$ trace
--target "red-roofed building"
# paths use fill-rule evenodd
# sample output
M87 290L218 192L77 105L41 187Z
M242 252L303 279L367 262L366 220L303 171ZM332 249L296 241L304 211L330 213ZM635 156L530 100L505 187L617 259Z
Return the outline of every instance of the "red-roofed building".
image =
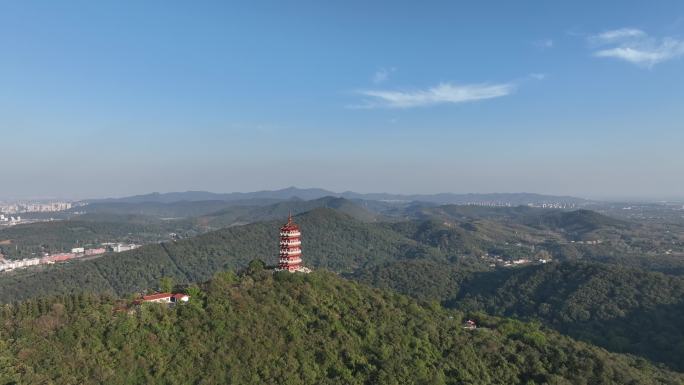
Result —
M185 294L177 293L172 296L171 301L175 303L182 302L186 302L188 301L190 297L189 296Z
M157 294L147 295L142 297L142 302L168 303L172 302L171 301L171 297L174 295L171 293L155 293Z
M172 303L185 302L189 301L190 297L186 294L178 293L174 294L170 293L158 293L154 294L143 296L140 302L155 303L165 303L169 304Z
M463 327L465 329L469 330L473 330L477 328L476 322L474 320L470 320L470 319L466 321Z

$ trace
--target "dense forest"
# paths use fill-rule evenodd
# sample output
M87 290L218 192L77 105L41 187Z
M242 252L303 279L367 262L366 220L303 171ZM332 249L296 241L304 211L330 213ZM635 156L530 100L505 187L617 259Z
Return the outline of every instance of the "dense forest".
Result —
M539 321L563 333L604 347L612 351L636 354L667 364L676 370L684 370L684 331L680 328L684 316L684 279L680 277L604 264L580 262L566 262L521 268L490 271L472 271L451 265L445 265L432 261L412 261L406 260L387 263L354 273L353 278L377 287L392 289L425 300L437 300L449 307L470 311L481 310L487 313Z
M652 360L666 363L677 370L684 371L684 331L681 326L684 319L684 279L659 273L606 265L579 263L563 263L515 270L500 280L491 280L480 277L465 282L461 289L463 296L458 299L463 308L485 310L489 313L531 319L537 319L565 334L605 347L611 351L632 353L647 357Z
M572 259L584 258L666 272L684 273L684 264L681 257L684 252L684 234L681 230L682 218L676 223L672 223L672 219L663 219L662 223L651 217L649 221L616 219L590 210L577 210L571 211L542 209L527 207L490 207L447 205L435 207L419 207L409 212L411 218L426 220L437 220L446 224L461 225L472 223L480 223L482 228L499 229L505 232L513 232L529 239L528 243L545 249L559 258ZM667 252L673 252L679 256L671 255Z
M144 304L126 311L120 306L129 302L105 296L87 295L66 295L33 300L0 308L0 383L107 384L398 384L682 384L683 375L655 367L643 359L611 353L548 330L537 324L447 310L433 304L422 304L401 295L369 288L321 271L308 274L273 273L262 269L262 264L254 261L246 273L239 275L229 272L217 273L209 283L187 288L192 295L190 302L172 307L160 304ZM465 317L474 317L479 326L475 331L462 328Z
M194 282L206 280L215 272L223 269L244 267L251 259L261 259L275 264L278 250L277 235L280 222L271 221L232 227L175 242L148 245L136 250L88 261L75 261L42 268L21 270L0 276L0 292L4 293L0 301L7 302L44 295L84 291L97 292L128 293L141 290L154 285L160 277L169 276L180 282ZM334 210L320 208L298 216L297 221L307 230L304 234L306 264L315 267L324 267L340 272L350 272L363 266L399 258L415 257L434 253L432 249L386 228L358 221L347 215Z
M134 203L121 203L117 202L93 203L84 207L79 206L72 210L81 214L63 214L65 220L60 220L19 225L0 229L0 250L7 258L14 259L34 257L43 252L54 253L68 251L73 247L84 246L97 246L103 242L153 243L169 239L169 234L173 233L182 238L186 238L222 228L256 222L270 221L287 217L288 213L299 214L319 208L330 208L364 222L375 222L382 216L369 211L350 201L342 198L325 197L320 199L305 201L297 199L263 205L245 204L241 202L208 201L161 203L148 202Z
M154 207L161 205L182 215L179 219L164 218L157 211L144 209L146 203L99 203L77 208L88 212L63 221L31 224L0 230L0 249L10 258L26 257L41 251L62 251L78 245L106 241L131 241L148 243L168 239L171 232L183 239L226 227L282 219L290 212L300 214L320 208L329 208L365 223L371 223L435 248L451 259L463 255L489 255L508 259L523 258L535 258L539 252L547 253L558 259L588 259L684 275L684 263L679 253L684 252L684 235L678 232L663 231L662 225L644 224L616 219L588 210L564 211L525 207L427 206L423 204L409 205L397 211L379 207L377 202L363 201L354 202L343 198L326 197L309 201L296 199L259 205L254 202L222 202L228 206L218 211L206 213L216 202L149 203ZM128 204L143 207L138 211L117 207ZM188 208L197 205L203 209L196 212ZM98 204L114 206L104 211Z
M6 302L41 295L79 291L127 293L148 287L163 276L170 276L180 282L194 282L208 279L215 272L222 269L244 267L249 260L258 258L275 264L277 250L277 235L280 221L267 221L241 226L231 227L174 242L150 244L136 250L89 261L79 261L13 272L0 277L0 288L4 295L0 301ZM297 221L304 230L304 257L308 265L318 268L323 267L342 273L350 273L392 261L415 260L435 261L455 267L482 270L488 268L477 256L487 253L497 253L506 258L533 257L539 252L531 247L519 247L516 243L529 241L533 236L504 227L478 221L464 223L457 226L432 220L391 223L367 223L334 209L318 208L297 216Z
M649 259L649 264L668 264L658 257L621 257L615 250L611 261L602 250L608 245L582 245L563 243L558 225L602 231L602 226L627 226L621 221L616 222L585 212L570 215L548 214L550 218L531 227L520 218L529 216L530 210L523 208L507 210L461 208L449 211L450 219L434 217L394 222L367 222L330 208L319 208L297 216L296 220L303 227L304 257L307 266L328 269L377 287L392 289L426 301L437 301L449 307L467 310L482 310L489 313L539 321L561 332L604 347L612 351L636 354L681 370L684 359L684 338L678 326L683 316L681 283L683 278L616 266L617 264L634 266L633 261ZM122 295L154 288L161 277L169 277L180 283L202 282L221 270L244 268L251 259L260 259L272 264L276 262L278 221L268 221L222 229L179 241L148 245L140 249L88 261L78 261L11 272L0 276L1 302L9 302L47 295L87 292ZM508 259L552 256L555 261L545 266L509 269L491 268L482 255L498 255ZM279 208L268 215L280 214L284 206L273 205L268 211ZM560 252L553 249L553 242L563 248ZM347 205L349 201L337 200L335 204ZM603 265L587 261L612 262ZM662 269L675 274L677 270ZM492 218L497 215L511 218Z

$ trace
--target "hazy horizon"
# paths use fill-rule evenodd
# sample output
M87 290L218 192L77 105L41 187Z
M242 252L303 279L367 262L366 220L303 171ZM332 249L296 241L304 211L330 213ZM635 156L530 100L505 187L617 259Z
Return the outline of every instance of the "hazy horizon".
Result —
M463 192L447 191L419 192L375 191L362 191L349 189L337 190L322 187L312 186L308 187L292 186L280 186L282 187L265 188L246 190L217 191L196 189L183 189L168 191L147 191L116 195L87 196L73 195L49 196L51 195L21 196L0 196L0 202L17 201L40 201L57 200L76 201L96 199L113 199L152 194L184 193L189 192L206 192L218 194L241 193L249 193L265 191L276 191L290 188L305 189L319 189L328 191L335 194L342 194L347 192L363 194L380 194L403 195L407 196L418 195L451 194L459 195L474 194L535 194L553 196L578 198L590 200L609 202L684 202L684 196L662 196L658 197L648 196L595 196L576 194L554 193L544 193L532 191L467 191Z
M684 3L679 1L643 2L501 3L465 4L443 1L403 4L392 2L296 3L166 3L123 1L112 3L78 1L51 3L29 1L0 4L0 42L4 48L0 62L0 199L117 197L160 191L252 191L292 186L318 186L334 191L412 193L527 192L616 200L684 199L684 107Z

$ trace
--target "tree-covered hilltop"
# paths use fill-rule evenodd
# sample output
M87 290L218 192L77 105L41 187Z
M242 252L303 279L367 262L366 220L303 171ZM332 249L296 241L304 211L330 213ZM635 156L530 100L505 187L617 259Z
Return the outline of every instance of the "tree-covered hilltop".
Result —
M684 317L684 279L678 276L602 264L569 262L485 272L465 271L461 268L432 261L412 261L406 260L387 263L356 272L354 278L377 287L392 289L425 300L437 300L450 307L468 310L482 310L491 314L536 320L563 333L604 347L612 351L636 354L668 365L678 370L684 370L684 332L681 327Z
M304 213L319 208L329 208L348 215L363 222L375 222L384 217L379 214L366 209L357 203L346 199L328 196L317 199L311 200L289 200L268 205L243 207L235 206L193 219L192 223L196 223L199 226L207 226L211 228L217 228L226 227L231 225L273 220L287 217L288 213L294 215Z
M564 240L563 234L546 229L539 229L501 219L456 218L457 214L450 212L451 218L441 220L437 218L389 223L368 223L331 208L318 208L296 216L303 229L303 247L305 263L313 267L324 267L342 273L358 272L386 263L416 261L440 263L439 269L485 270L492 260L480 259L484 255L509 259L525 258L535 259L549 255L560 260L584 259L605 261L608 257L613 263L632 264L636 259L669 271L665 266L684 266L682 260L662 261L658 258L623 254L620 247L605 243L598 245L572 244ZM180 282L206 281L215 271L227 268L242 268L250 259L259 258L275 264L277 249L277 233L282 221L268 221L227 228L174 242L148 245L140 249L91 261L79 261L42 268L29 269L0 275L1 303L41 295L79 291L127 293L152 286L161 276L170 276ZM518 208L504 211L487 208L491 215L527 215L528 209ZM287 207L275 205L269 209L268 215L280 214ZM325 204L347 207L349 202L334 198ZM466 207L459 210L484 216L480 211ZM97 223L84 224L82 228L93 228ZM580 214L581 217L594 218L593 214ZM64 221L62 227L70 225Z
M243 268L251 259L260 259L276 264L278 249L278 231L281 221L271 221L227 228L175 242L147 245L139 249L88 261L78 261L50 266L46 269L33 269L21 270L0 276L1 303L44 295L75 292L110 292L121 294L142 290L155 285L159 278L166 276L174 278L178 282L194 282L206 280L219 270L230 268ZM341 272L350 272L364 266L391 260L429 255L436 251L389 229L356 220L350 216L327 208L320 208L298 216L297 221L303 228L303 247L305 264L314 267L322 267Z
M538 252L533 245L541 244L548 239L559 240L558 236L515 225L508 225L486 220L454 222L442 221L434 219L406 221L388 224L387 227L419 243L436 249L449 260L456 260L463 256L478 257L485 255L501 257L508 260L522 258L533 258Z
M490 313L529 319L537 319L565 334L599 345L616 352L627 352L647 357L652 360L665 363L678 370L684 371L684 278L659 273L599 264L577 263L562 263L516 270L499 280L475 279L462 285L459 301L463 307L471 309L483 309Z
M684 234L681 230L681 224L668 222L623 220L614 218L591 210L577 210L571 211L542 209L526 207L489 207L447 205L434 207L419 207L410 212L410 217L425 220L437 221L455 228L469 226L476 226L480 229L488 229L494 240L505 240L508 233L518 234L523 246L531 246L548 252L558 259L586 259L621 265L625 265L680 275L684 273Z
M201 227L206 227L214 229L227 226L275 219L287 216L289 212L297 214L312 210L321 207L333 208L364 221L376 221L379 215L365 209L358 204L347 199L328 196L310 200L304 200L296 198L285 200L250 200L228 201L213 200L205 201L145 202L96 202L74 208L70 212L85 212L91 215L137 215L160 219L165 218L186 219L179 221L189 223Z
M435 384L682 384L683 375L657 368L642 359L612 353L565 337L534 324L477 315L478 330L463 330L464 314L417 302L401 295L377 290L338 278L335 274L318 271L308 275L266 272L255 262L248 274L238 276L230 272L219 273L203 287L188 289L194 294L189 302L175 307L148 303L131 312L117 311L122 301L107 297L83 295L53 297L4 306L0 309L0 383L30 384L45 383L59 384L88 383L129 384Z
M12 258L27 257L43 251L54 252L68 250L73 246L109 241L126 241L149 243L169 239L169 234L174 233L181 238L188 238L221 228L286 218L288 212L300 214L325 208L324 212L345 214L355 220L375 225L365 227L362 231L378 232L379 228L396 233L393 237L408 238L452 261L462 256L479 256L486 255L507 259L536 258L540 255L561 259L586 259L631 266L677 274L684 273L684 262L677 252L684 249L684 236L664 231L655 231L653 227L617 220L588 210L566 211L537 209L526 207L500 208L450 205L424 208L407 212L408 217L396 216L385 222L388 217L372 212L354 202L341 198L327 197L311 201L293 200L261 206L237 205L210 214L176 220L163 220L157 217L134 214L90 213L59 222L30 224L7 229L0 229L0 251ZM358 242L367 241L360 232ZM370 249L375 245L367 244Z
M439 301L449 306L465 306L469 309L483 309L494 313L539 320L556 329L615 351L638 354L682 370L684 338L676 328L684 317L681 311L680 294L672 282L682 282L680 278L603 266L580 264L554 264L531 269L490 269L479 256L487 253L513 258L534 256L541 249L529 247L546 237L561 237L546 230L524 231L530 227L485 219L456 221L431 219L388 223L366 223L332 209L321 208L299 215L296 219L303 229L304 264L316 268L326 268L378 287L389 288L421 299ZM245 267L250 260L259 258L270 263L276 263L279 220L232 227L175 242L148 245L140 249L92 260L57 264L46 268L26 269L0 275L0 302L9 302L47 295L69 293L111 293L122 295L157 287L160 277L169 277L180 283L205 281L218 271ZM625 288L605 296L601 303L604 309L589 301L603 293L581 291L589 282L596 290L613 285ZM588 320L561 321L570 308L573 314L589 314ZM564 297L573 295L574 306L569 308ZM525 285L537 280L547 283L529 288ZM609 310L613 311L613 318L597 317ZM649 314L658 316L658 321L649 320Z
M381 216L365 209L353 202L342 198L326 197L320 199L305 201L299 199L258 205L254 201L244 205L240 202L209 201L160 203L149 202L133 203L106 202L76 207L69 213L60 213L64 218L55 221L24 224L0 229L0 252L12 259L34 257L43 252L57 253L67 251L77 246L90 245L96 246L103 242L118 242L151 243L169 239L169 233L175 233L183 239L226 227L286 218L288 213L299 214L319 208L330 208L363 222L376 222Z

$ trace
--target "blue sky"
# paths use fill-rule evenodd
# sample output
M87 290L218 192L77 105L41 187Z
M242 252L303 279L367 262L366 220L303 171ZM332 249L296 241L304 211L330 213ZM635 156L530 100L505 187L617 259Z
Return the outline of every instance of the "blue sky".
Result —
M415 2L379 1L311 2L49 1L1 1L0 12L0 198L117 196L135 193L184 190L245 191L298 185L343 190L415 193L440 192L535 192L600 197L684 197L684 3L680 1L527 2Z

